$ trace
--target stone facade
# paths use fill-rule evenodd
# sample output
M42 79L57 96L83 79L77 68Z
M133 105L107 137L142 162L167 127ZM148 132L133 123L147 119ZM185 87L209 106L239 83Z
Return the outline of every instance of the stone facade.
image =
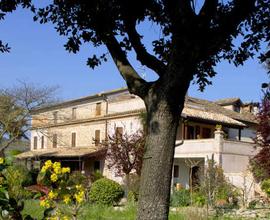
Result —
M31 149L32 152L46 152L47 149L83 148L98 147L97 141L102 142L109 135L114 133L116 129L120 127L127 133L132 133L143 128L140 117L141 113L145 108L143 101L138 97L130 94L126 89L119 89L57 104L56 105L35 110L32 114ZM252 141L255 134L254 130L256 126L255 122L245 116L243 119L240 112L233 112L227 108L226 109L213 102L209 102L205 100L192 99L185 107L183 118L179 123L175 152L175 161L173 177L173 184L179 183L185 187L189 187L189 169L185 163L185 159L200 160L197 167L201 167L201 176L207 159L213 155L218 164L220 164L229 180L236 185L242 187L247 179L244 180L245 173L248 167L249 158L255 154ZM89 157L84 162L82 166L76 166L88 174L96 169L100 169L106 177L122 182L121 178L115 176L113 169L109 170L106 165L105 157ZM217 124L222 125L222 131L214 131ZM199 112L200 118L196 116L196 112ZM96 160L98 160L99 165L97 166Z

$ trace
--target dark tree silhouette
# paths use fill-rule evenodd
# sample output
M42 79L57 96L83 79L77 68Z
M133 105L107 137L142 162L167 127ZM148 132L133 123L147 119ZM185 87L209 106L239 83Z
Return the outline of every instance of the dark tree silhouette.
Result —
M234 0L226 2L215 0L206 0L200 9L195 6L196 1L186 0L171 1L167 0L156 1L150 0L125 1L121 0L73 1L56 1L52 4L38 11L36 18L42 23L51 22L55 24L56 29L60 34L69 37L65 47L68 51L76 53L80 49L81 43L91 43L97 47L105 44L121 75L125 79L130 92L139 96L144 100L148 117L146 147L143 164L139 200L138 219L167 219L169 207L170 187L176 133L181 112L183 108L185 96L191 81L194 77L201 90L210 82L210 78L215 75L214 67L222 58L241 66L246 59L253 56L260 48L260 41L265 40L269 43L269 0ZM143 36L136 29L139 24L145 21L149 21L159 27L161 32L153 42L153 53L148 52L142 41ZM129 53L132 49L135 53L137 60L143 65L154 71L159 77L155 82L147 82L142 78L129 61ZM92 69L107 60L107 52L99 55L95 54L88 59L88 64ZM243 39L239 47L234 41L237 36Z
M108 51L98 54L93 53L88 60L88 65L93 68L106 61L109 53L126 83L130 92L142 98L145 102L147 115L147 126L146 150L144 156L142 171L138 213L138 219L167 219L169 209L170 187L176 133L184 103L185 95L192 80L196 82L201 90L211 82L210 78L216 74L214 68L218 62L225 59L237 66L243 64L245 60L255 55L261 48L261 41L269 42L270 0L231 0L227 1L209 0L201 1L202 6L198 7L196 0L95 0L91 1L81 0L54 0L52 4L39 10L34 18L41 23L52 22L60 35L68 36L68 40L65 46L67 50L74 53L78 52L82 43L91 44L95 47L105 45ZM150 22L161 30L152 42L152 50L148 50L143 42L144 33L139 33L136 28L143 22ZM134 52L138 61L143 65L157 73L158 79L153 82L147 82L132 65L129 59L130 52ZM261 60L265 59L265 55L260 55Z

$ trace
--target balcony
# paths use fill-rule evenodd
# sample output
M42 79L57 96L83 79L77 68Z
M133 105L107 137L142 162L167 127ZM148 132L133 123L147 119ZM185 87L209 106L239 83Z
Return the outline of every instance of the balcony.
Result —
M254 148L255 144L253 143L246 142L235 140L229 140L225 139L223 131L214 131L214 138L205 139L181 140L177 140L176 143L175 154L174 158L202 158L200 157L207 158L211 158L212 153L217 156L218 159L219 155L226 154L234 155L253 156L256 154L256 150Z

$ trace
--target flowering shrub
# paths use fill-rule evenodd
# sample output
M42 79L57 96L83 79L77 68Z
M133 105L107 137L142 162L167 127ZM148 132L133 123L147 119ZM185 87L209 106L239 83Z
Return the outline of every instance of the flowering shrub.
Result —
M86 190L84 186L78 184L74 186L73 181L69 181L70 177L70 167L61 167L61 163L49 161L46 161L39 174L38 179L38 183L42 185L46 185L48 188L48 193L44 196L40 198L40 206L46 208L44 214L45 218L52 220L53 219L60 220L65 220L70 219L70 214L72 217L72 219L76 219L79 211L86 199ZM71 213L67 214L60 207L64 204L68 206Z
M7 168L11 166L11 164L7 164L4 158L0 158L0 219L14 219L19 220L23 219L21 213L22 209L23 211L24 204L22 200L17 200L11 195L9 193L8 189L9 185L5 175L3 174L6 170ZM27 216L27 219L33 219L29 216Z

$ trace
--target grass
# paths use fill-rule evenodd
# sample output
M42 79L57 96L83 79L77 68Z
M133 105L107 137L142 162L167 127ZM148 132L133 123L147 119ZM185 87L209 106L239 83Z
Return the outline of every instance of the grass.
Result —
M136 205L129 205L125 207L122 211L116 210L112 207L97 206L89 204L86 204L82 209L80 213L79 220L136 220ZM218 217L220 218L211 217L207 218L205 210L200 208L192 207L188 207L184 208L180 208L176 211L171 211L169 216L169 220L240 220L240 218L234 218ZM26 200L23 212L23 216L29 215L37 220L41 220L43 216L44 209L39 206L39 200Z

